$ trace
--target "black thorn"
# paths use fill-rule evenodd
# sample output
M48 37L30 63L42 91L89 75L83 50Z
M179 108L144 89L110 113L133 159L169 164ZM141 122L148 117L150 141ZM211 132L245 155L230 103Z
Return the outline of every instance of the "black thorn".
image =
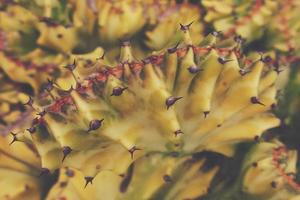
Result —
M72 64L68 64L65 66L63 67L71 71L73 71L77 66L75 58Z
M167 175L165 175L164 174L163 179L166 183L172 182L172 180L171 176Z
M33 100L31 96L29 96L29 98L27 102L22 105L27 105L32 107L34 101Z
M48 81L47 84L45 86L45 91L46 89L49 93L53 88L53 84L54 84L52 80L48 79L46 80Z
M84 188L86 188L88 184L92 184L93 182L94 177L86 176L88 177L84 177L86 182Z
M219 63L223 65L224 64L228 62L233 61L233 59L226 59L223 57L219 57L218 60Z
M111 96L118 96L122 95L123 91L129 88L127 87L122 87L124 88L120 87L114 87L112 92Z
M48 175L50 172L50 170L46 168L41 168L41 173L40 171L39 177L46 175Z
M267 55L268 56L264 56L266 57L261 56L261 61L265 63L269 63L273 60L272 59L271 57Z
M67 146L64 146L62 149L63 154L62 163L65 159L72 151L71 147Z
M190 30L189 29L191 25L192 25L194 21L192 21L192 22L186 25L184 25L180 23L180 29L184 31Z
M177 130L174 132L175 136L176 138L177 136L177 135L181 134L185 134L180 130L181 129Z
M174 53L177 51L177 50L180 43L179 42L173 47L168 49L168 53L171 53L169 54Z
M35 133L36 129L35 126L33 126L27 129L25 129L31 133L31 134Z
M101 55L98 59L97 57L96 60L104 60L104 59L106 52L103 52L102 57Z
M74 89L72 84L71 87L67 90L66 91L67 93L71 93Z
M277 69L273 70L278 73L276 74L279 74L285 70L282 69Z
M271 182L271 187L274 188L276 188L277 187L277 183L274 181Z
M133 159L134 153L134 152L138 150L143 150L139 148L138 148L135 146L132 147L132 148L127 151L131 154L131 159Z
M170 96L172 97L167 98L165 102L165 103L167 107L168 110L170 106L171 107L173 104L177 103L175 102L182 98L184 97L174 97Z
M210 112L211 111L205 111L204 113L203 111L204 117L205 118L206 118Z
M190 66L188 69L188 70L191 74L195 74L201 71L203 71L203 69L201 69L196 66Z
M13 136L13 140L8 144L11 145L15 142L18 141L17 136L17 134L12 132L9 133Z
M278 73L276 74L279 74L284 71L284 69L280 69L279 64L276 64L275 62L274 67L274 71Z
M250 100L251 103L254 104L259 104L263 106L265 106L265 104L263 104L263 103L259 101L257 97L251 97Z
M43 111L36 114L39 115L41 117L45 116L46 112L46 110L43 110Z
M253 167L257 167L258 165L258 163L257 162L253 162L252 165Z
M221 127L222 125L223 124L218 124L217 127Z
M251 72L250 70L240 69L239 72L241 75L242 76L243 76Z
M95 120L90 121L89 126L89 128L87 132L89 132L97 129L100 128L104 119L98 120L97 119Z

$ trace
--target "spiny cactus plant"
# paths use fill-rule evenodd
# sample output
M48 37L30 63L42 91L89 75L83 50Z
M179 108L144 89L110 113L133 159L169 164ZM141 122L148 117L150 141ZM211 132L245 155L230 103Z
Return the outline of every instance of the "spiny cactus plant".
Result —
M0 28L10 37L14 37L14 44L19 40L28 49L36 46L40 47L49 48L60 52L69 53L75 51L88 51L92 48L98 45L103 45L110 49L121 41L130 39L135 41L134 36L145 37L145 41L138 39L139 46L143 44L151 49L159 50L165 46L179 41L182 35L178 28L178 23L185 24L193 22L195 27L191 33L195 43L199 42L202 37L202 26L200 20L200 9L198 5L191 4L187 1L182 4L178 4L174 1L142 1L138 0L114 1L79 1L68 0L62 1L52 1L47 3L42 1L16 1L2 5L4 8L0 15L1 21ZM20 43L11 48L20 48ZM21 52L25 49L17 49Z
M266 37L270 39L267 40L267 44L273 48L277 49L282 52L286 52L291 53L291 51L299 51L300 44L299 38L300 32L299 14L298 11L300 7L299 1L290 0L285 2L279 2L280 9L272 20L270 25L267 30ZM299 56L299 52L295 54Z
M264 26L270 23L274 13L279 10L278 1L269 0L261 1L263 0L247 1L241 1L227 0L220 4L220 2L216 0L205 0L201 1L202 5L208 10L205 17L205 21L212 23L215 29L223 32L225 36L230 36L233 34L238 34L247 39L248 42L259 38L263 34L264 30Z
M73 83L67 79L49 80L44 87L44 92L37 98L29 98L26 104L38 114L26 131L12 134L12 145L19 142L24 142L34 146L40 156L42 170L52 172L59 168L61 169L60 182L50 192L50 199L56 199L65 195L72 199L75 194L64 189L85 181L86 188L93 182L103 185L106 177L110 177L113 190L119 192L106 195L115 195L111 199L191 199L201 196L207 192L211 180L218 168L214 166L207 171L197 170L207 163L205 158L193 159L195 153L210 151L230 156L234 153L235 143L257 140L265 130L279 125L279 121L270 111L276 102L276 89L274 85L277 74L269 65L269 59L264 56L256 60L251 61L242 56L239 43L233 41L217 42L219 33L213 32L198 46L193 44L189 32L189 25L180 25L185 38L181 43L164 51L158 52L140 61L134 60L129 43L123 44L119 61L113 66L108 65L104 60L96 56L92 61L94 65L86 65L82 56L80 65L76 59L65 67L74 78ZM91 198L102 199L95 188ZM68 91L60 86L63 82L69 86ZM66 180L74 175L78 179Z
M1 134L6 134L10 132L10 131L14 131L19 130L29 125L27 123L26 125L26 120L21 119L25 117L23 116L28 116L31 114L28 112L23 113L21 112L25 110L23 105L20 103L27 99L27 95L26 95L22 92L23 86L12 81L3 73L1 71L0 78L0 86L1 84L0 91L0 128ZM27 121L30 121L30 117L29 120Z
M40 167L40 160L38 155L36 151L32 148L26 144L22 143L16 143L13 145L9 145L10 141L10 137L5 137L1 134L0 145L0 184L3 189L0 193L0 199L18 200L22 199L27 200L33 200L40 199L40 193L42 185L39 181Z
M279 135L282 140L286 144L298 150L300 149L300 146L298 142L299 138L298 129L299 131L299 124L298 122L300 118L300 72L298 67L299 63L294 63L291 69L289 80L286 87L285 87L279 100L279 108L277 111L277 115L282 119L283 125L280 130L278 130L279 133L284 130L284 134Z
M269 142L264 142L255 146L249 153L243 167L243 176L242 183L244 192L248 193L255 196L259 197L259 199L270 199L274 200L289 199L300 199L300 184L296 182L295 177L297 171L296 167L297 159L297 150L288 150L282 143L276 142L271 143Z
M45 80L61 76L65 76L61 70L61 66L73 61L73 54L78 54L90 52L100 44L105 46L106 59L110 59L112 63L119 52L115 47L122 41L129 39L133 40L132 43L135 57L139 57L143 56L150 50L160 50L165 46L177 43L183 35L179 28L178 23L184 24L193 23L193 28L191 32L192 37L195 43L198 43L202 37L202 26L200 22L200 10L199 6L186 2L182 4L178 4L172 1L163 1L159 2L153 1L94 1L84 2L86 1L35 1L17 0L0 4L2 8L0 12L0 67L13 81L30 84L36 95L40 92L41 86ZM132 22L124 25L123 21ZM100 51L98 58L104 53ZM138 43L135 37L139 38ZM182 14L188 12L188 14Z
M296 200L300 198L299 181L297 177L298 170L297 169L297 150L288 149L285 145L276 139L272 139L271 141L261 140L259 141L251 147L249 152L245 154L242 161L243 163L240 170L238 169L239 176L228 186L222 186L223 188L217 192L213 192L204 199L211 200L209 199L218 200L235 200L239 199L254 200Z
M296 1L222 1L158 1L154 0L96 1L55 0L47 1L10 0L0 2L0 112L1 119L0 132L0 172L1 182L7 189L0 193L0 199L51 200L82 199L86 200L143 199L203 199L292 200L299 199L299 186L293 173L296 173L297 153L278 142L268 143L260 139L264 131L278 126L280 122L271 111L275 109L284 122L273 133L286 132L286 136L278 135L290 147L300 147L296 142L291 142L296 136L297 128L291 132L297 121L298 103L295 85L296 71L293 67L286 95L291 96L277 106L277 87L275 81L282 70L282 64L297 63L299 25ZM209 195L212 187L226 185L221 179L221 185L214 185L224 166L234 160L241 152L234 150L245 142L261 142L247 155L237 182L221 193ZM256 48L257 40L262 42L257 49L271 52L271 56L251 52ZM208 33L211 27L218 29L202 40L203 30ZM246 55L240 48L246 37L247 44ZM32 96L25 99L21 91L25 91ZM277 111L283 107L288 107L287 112ZM239 170L237 166L229 170Z

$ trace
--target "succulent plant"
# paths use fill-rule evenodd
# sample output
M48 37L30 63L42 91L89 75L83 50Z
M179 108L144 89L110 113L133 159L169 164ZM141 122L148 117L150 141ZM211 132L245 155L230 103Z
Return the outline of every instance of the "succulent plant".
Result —
M1 135L0 142L0 175L1 179L0 184L3 189L0 193L0 198L3 199L17 200L21 199L28 200L35 200L40 199L40 193L42 185L39 179L40 169L40 160L38 154L29 146L24 143L14 143L13 145L9 145L11 142L11 137Z
M49 80L40 96L28 101L27 105L38 114L26 131L17 133L13 138L14 143L22 141L34 146L40 156L42 168L50 172L61 168L59 185L63 182L64 187L56 186L50 191L50 199L59 198L63 194L72 199L73 191L59 192L66 187L77 188L79 183L85 180L87 187L94 182L100 185L107 184L103 182L108 176L114 192L106 195L117 195L111 199L132 199L141 197L145 199L177 199L194 198L204 195L207 191L211 180L219 167L213 167L206 171L200 170L206 162L205 158L193 160L193 155L198 152L211 151L229 156L233 156L235 144L256 139L266 130L279 125L279 120L271 113L271 109L276 102L276 90L274 83L278 74L267 66L267 61L264 57L251 61L241 55L240 44L232 41L225 48L223 42L217 42L218 34L214 31L198 46L193 44L189 32L189 25L181 25L184 38L180 44L165 51L158 52L140 61L134 60L129 43L123 43L120 59L115 66L109 66L103 59L96 56L92 59L93 65L87 65L84 57L66 65L66 70L73 75L73 82L66 79ZM96 198L98 187L88 194ZM68 172L77 177L69 181ZM66 181L74 186L64 185ZM185 184L191 185L188 189ZM92 52L89 56L96 55Z
M243 168L243 177L242 181L243 187L243 191L252 195L259 197L259 199L270 199L274 200L289 199L300 199L300 185L296 182L295 177L297 171L296 167L297 159L297 150L288 150L282 143L278 142L264 142L255 146L248 154L247 159L244 164Z
M194 28L191 34L196 43L202 39L202 26L200 20L200 10L199 6L186 2L182 4L178 4L173 1L142 1L138 0L114 1L97 1L91 0L87 2L70 0L45 2L36 0L32 1L25 1L16 1L2 5L3 9L0 15L1 21L0 27L7 37L12 38L10 49L15 48L19 51L24 51L21 47L20 43L26 45L26 49L36 47L42 47L65 53L70 53L74 51L88 51L93 47L100 45L104 45L108 50L114 46L119 45L120 41L124 41L129 39L134 40L134 36L139 36L138 47L144 44L151 50L158 50L179 40L182 36L178 26L179 23L184 24L193 22ZM144 37L144 41L140 39L140 35Z
M269 0L261 1L263 0L247 1L243 1L225 0L221 5L219 1L213 0L205 0L201 1L202 5L206 8L207 12L205 17L205 21L212 23L215 29L223 32L225 36L230 36L233 34L238 34L247 39L247 42L252 41L261 37L264 32L264 26L271 22L273 15L279 10L278 1Z
M283 52L291 53L291 51L299 51L300 43L299 37L300 35L300 30L299 15L298 11L300 7L299 1L290 0L292 1L279 2L279 7L281 8L271 21L270 26L269 24L266 35L267 39L268 37L267 43L271 48L276 49ZM299 57L299 52L297 54Z
M56 0L48 1L32 0L6 0L0 3L0 174L4 190L0 194L0 199L53 200L81 199L85 200L144 199L185 200L189 199L214 200L295 200L300 198L297 165L297 151L289 149L299 148L297 131L299 115L299 71L296 67L299 60L299 43L298 2L291 0L282 2L269 0L243 1L189 1L154 0L94 1ZM237 172L231 173L240 177L221 180L226 169ZM245 150L249 144L255 146L247 153L240 152L241 145ZM269 134L280 139L284 144L276 140L264 140ZM278 99L277 89L285 89L284 96ZM288 70L282 65L291 65L291 77ZM216 29L204 38L204 32L209 32L211 28ZM246 49L241 48L246 39ZM246 159L240 165L243 155ZM252 50L265 51L257 53Z
M214 180L212 184L214 185L213 191L208 195L207 195L202 199L209 200L236 200L240 199L251 200L292 200L299 199L300 195L298 174L300 169L297 166L297 150L288 148L276 139L266 140L266 134L263 140L262 138L254 144L242 144L251 148L247 152L242 153L241 161L236 160L231 164L227 166L223 162L222 167L231 167L232 170L237 170L235 177L227 178L222 184L222 180L217 182ZM235 165L240 162L242 162L241 166L235 167L230 165ZM228 172L228 168L224 173ZM223 176L219 174L215 176Z
M16 0L0 4L2 8L0 12L0 67L14 82L30 84L36 94L40 93L41 85L48 79L54 79L59 76L65 76L62 71L61 67L72 61L73 57L77 55L86 54L101 45L105 46L105 58L114 63L115 57L119 52L115 47L122 41L132 38L132 43L135 57L141 58L150 50L158 50L175 43L179 41L183 36L178 23L185 24L193 22L193 29L191 30L192 38L198 43L202 37L202 26L200 21L199 6L186 2L182 4L178 4L172 1L167 1L159 2L131 0L119 2L117 1L57 1L46 2L42 1L36 1ZM123 21L131 21L131 26L129 23L122 25ZM136 35L139 38L138 43L135 39ZM139 39L142 34L145 40ZM97 57L103 56L102 51ZM131 19L137 19L135 22ZM188 11L188 15L184 14Z
M28 121L21 119L26 116L30 117L30 112L22 112L25 110L23 104L22 106L22 102L26 100L28 96L24 93L24 86L14 82L7 77L4 73L0 72L0 86L1 84L0 91L0 129L1 135L4 134L4 135L12 131L22 130L23 129L27 126L28 126L27 122L30 122L30 118L28 118Z

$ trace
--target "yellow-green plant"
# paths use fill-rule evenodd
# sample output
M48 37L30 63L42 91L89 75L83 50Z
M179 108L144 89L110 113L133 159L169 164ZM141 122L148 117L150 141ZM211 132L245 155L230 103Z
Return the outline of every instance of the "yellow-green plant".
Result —
M41 167L50 173L59 168L63 171L60 178L64 183L66 178L64 170L83 173L77 177L84 177L87 186L98 176L113 176L111 190L120 192L107 192L111 199L147 199L151 198L174 199L196 198L206 193L211 179L218 169L213 167L206 173L197 170L205 163L205 159L191 161L194 153L206 151L216 152L229 156L233 155L235 145L240 142L253 140L261 135L267 129L278 126L279 120L270 112L272 105L276 103L276 89L274 83L278 74L267 66L268 59L264 57L250 62L241 57L240 44L232 41L226 46L219 44L216 31L211 34L198 46L193 44L189 34L189 25L181 25L184 38L181 43L164 51L158 52L140 61L135 60L128 43L123 44L119 61L114 66L110 66L102 59L95 56L92 65L87 65L84 56L64 67L73 75L73 82L63 78L48 81L41 96L31 99L27 103L38 115L26 131L15 134L12 141L29 143L35 147L41 159ZM60 193L60 186L55 186L49 196L54 199L61 194L74 196L73 192ZM61 88L62 83L65 87L69 86L68 90ZM78 182L70 183L75 185L82 182L81 178ZM90 198L102 199L101 197L91 196ZM99 195L92 191L89 195ZM100 174L108 171L110 175ZM101 177L99 185L104 184ZM201 183L202 177L207 181ZM191 186L186 188L186 183Z

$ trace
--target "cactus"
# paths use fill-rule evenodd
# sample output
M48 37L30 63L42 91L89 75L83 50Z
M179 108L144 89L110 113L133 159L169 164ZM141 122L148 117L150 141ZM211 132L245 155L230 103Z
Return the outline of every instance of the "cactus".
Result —
M242 164L237 169L237 177L231 177L228 183L228 179L223 183L214 181L214 191L207 195L202 199L213 200L236 200L240 199L253 200L292 200L299 199L300 195L300 185L296 176L299 172L297 169L297 150L288 149L284 144L275 139L268 141L262 139L255 144L250 144L250 150L245 154L244 152L241 160ZM235 165L240 161L237 160L232 164Z
M288 150L282 143L278 142L264 142L255 146L249 153L243 167L243 180L242 178L243 191L250 194L258 197L261 199L270 199L274 200L287 199L296 199L300 198L300 185L295 181L297 157L297 150Z
M299 198L299 186L290 173L296 173L297 151L288 149L280 142L261 142L265 131L278 126L282 122L272 113L275 109L281 118L285 118L280 127L272 131L276 134L286 125L295 124L297 112L280 113L277 109L277 88L286 86L276 80L282 69L282 64L297 61L298 41L297 4L291 0L286 3L268 0L264 1L224 1L222 5L217 1L161 1L149 0L101 1L89 0L85 1L65 0L42 1L14 0L0 3L0 84L0 111L1 121L0 176L9 182L2 182L7 189L0 193L0 199L44 199L48 200L89 199L164 199L168 200L197 199L259 199L282 200ZM236 183L230 188L218 193L218 187L228 183L222 180L220 185L214 185L223 168L241 153L235 150L246 143L260 142L247 154ZM271 55L253 52L252 41L270 36L262 45ZM292 96L279 104L280 108L295 101L292 75L288 82L286 94ZM283 29L282 16L288 20L290 38L282 36ZM298 145L290 141L292 130L283 129L288 132L286 137L278 137L294 148ZM218 30L203 37L203 31L208 32L211 27L203 25L211 25ZM247 48L244 52L241 46L245 40L247 36ZM116 49L121 42L121 49ZM203 15L205 22L200 21Z
M270 39L267 40L267 45L274 49L284 52L298 51L300 46L299 35L300 37L300 25L298 19L299 19L299 15L298 11L300 7L299 2L291 0L286 2L279 2L279 7L282 7L272 20L270 25L267 30L266 37ZM299 53L295 53L298 55L299 57Z
M30 147L23 143L14 143L13 145L9 145L11 137L5 137L1 134L0 145L0 175L1 179L0 184L4 188L0 193L0 199L8 199L17 200L21 199L28 200L32 200L39 199L40 196L41 184L38 177L40 172L40 160L38 154Z
M29 142L34 145L41 158L41 167L52 172L57 169L66 170L74 169L83 174L87 187L100 172L113 171L112 179L121 185L120 199L130 199L143 196L147 199L152 197L170 199L194 198L206 194L210 181L218 168L212 168L206 173L197 170L204 164L204 160L193 162L189 161L195 152L212 151L229 156L233 156L235 143L257 139L265 130L278 126L279 121L270 111L275 102L276 89L274 85L277 73L268 67L265 57L250 61L240 54L240 44L233 41L226 47L218 47L218 34L214 32L207 37L200 46L193 45L189 32L189 25L180 25L185 39L176 46L149 56L141 62L134 59L129 43L123 44L119 61L114 67L109 67L102 58L94 57L94 67L87 67L83 57L67 65L66 69L74 78L73 83L63 77L56 82L51 80L45 85L43 93L28 104L38 115L27 130L16 134L13 140ZM202 177L208 180L203 183L203 190L197 190L197 184L201 184ZM157 174L146 183L142 178L150 175ZM56 186L50 194L56 194L60 187ZM60 178L64 181L67 177L63 171ZM128 176L132 176L132 182L126 183ZM63 89L60 85L64 82L68 90ZM185 188L184 184L192 184L190 189ZM121 180L115 174L124 176ZM164 182L172 182L166 187ZM159 168L156 163L163 163ZM138 186L145 184L144 188Z
M252 41L261 37L264 32L263 27L269 23L272 19L274 13L278 12L279 8L277 1L268 0L264 1L260 0L250 1L239 1L227 0L220 4L220 2L215 0L205 0L201 1L203 6L207 9L207 13L204 19L208 22L212 23L215 29L223 32L226 37L230 36L233 34L238 34L247 39L247 42Z
M1 73L0 78L0 118L1 118L0 123L0 128L1 134L7 135L6 134L12 131L16 131L22 129L23 129L27 126L28 126L27 122L30 122L30 112L26 112L22 113L22 110L24 110L24 106L20 103L27 99L27 95L22 92L22 89L24 89L24 85L21 85L16 83L12 81L3 73ZM29 120L23 120L24 117L28 119Z
M136 57L140 58L153 49L158 50L177 43L183 36L177 23L186 24L192 22L194 27L191 34L195 42L199 42L202 37L202 28L200 20L199 7L189 3L177 4L171 1L159 2L131 0L119 2L115 1L91 1L87 3L83 1L31 1L22 0L0 4L3 8L0 12L0 67L10 78L16 82L30 84L36 94L40 92L41 86L46 79L51 79L60 76L65 76L61 70L61 66L73 61L69 59L70 55L78 54L89 52L100 45L104 45L106 48L105 54L107 59L113 61L118 52L115 47L122 41L132 39L133 49ZM132 24L123 25L121 21L130 21ZM182 15L189 10L190 15ZM143 35L144 40L140 40L140 35ZM135 39L136 35L139 38L138 43ZM99 58L104 54L101 52L98 56ZM159 6L161 11L156 10ZM101 12L97 10L104 8ZM137 21L132 21L132 19L137 19Z
M1 23L0 28L13 40L5 43L11 43L10 49L21 51L23 52L37 46L65 53L69 53L75 51L89 51L93 47L99 45L103 45L110 49L121 41L130 39L135 40L134 37L141 35L145 37L144 41L139 39L137 47L140 48L143 43L151 50L158 50L177 41L179 41L182 35L178 28L178 23L185 24L193 22L195 27L191 34L195 42L199 42L202 37L202 26L200 20L200 10L199 6L186 2L182 4L177 4L172 1L142 1L138 0L114 1L96 1L92 0L87 3L84 1L75 1L71 0L46 2L34 0L35 1L17 1L14 3L1 5L5 9L0 14ZM188 10L188 15L182 13L187 13ZM19 47L26 47L24 49Z

